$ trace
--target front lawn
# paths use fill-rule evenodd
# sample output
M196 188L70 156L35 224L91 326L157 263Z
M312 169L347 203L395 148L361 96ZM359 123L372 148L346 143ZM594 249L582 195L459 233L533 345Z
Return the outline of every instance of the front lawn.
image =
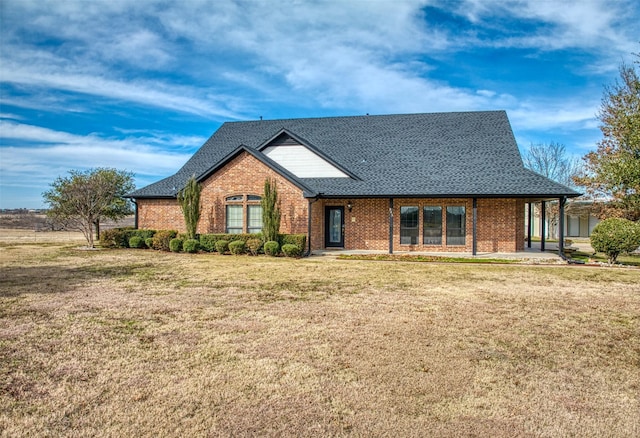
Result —
M200 254L177 254L137 250L79 250L73 246L16 241L0 244L0 436L358 436L638 436L640 426L640 270L557 266L438 264L400 262L380 263L322 258L296 259Z

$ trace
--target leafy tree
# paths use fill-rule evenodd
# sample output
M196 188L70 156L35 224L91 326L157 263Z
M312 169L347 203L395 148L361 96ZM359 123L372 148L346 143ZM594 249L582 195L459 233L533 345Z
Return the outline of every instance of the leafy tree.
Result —
M523 156L523 162L525 167L568 187L575 187L573 177L580 171L581 165L579 160L570 156L567 154L565 145L554 142L548 143L531 143L528 149ZM546 210L546 218L549 224L549 231L552 237L557 237L557 231L559 220L559 210L558 201L548 203Z
M275 181L266 178L264 185L264 191L261 203L263 219L263 234L266 241L277 241L279 232L281 217L277 189Z
M49 205L48 216L63 221L82 231L90 248L94 248L94 228L99 235L99 224L101 220L106 218L117 220L133 213L131 203L123 196L135 189L132 173L109 168L97 168L84 171L71 170L68 177L58 177L51 185L51 189L43 193L44 200Z
M576 183L585 186L589 194L595 198L606 198L611 200L604 205L601 217L621 217L636 221L640 219L640 74L636 67L623 64L619 67L620 79L614 85L605 87L598 117L601 123L600 127L604 138L598 142L597 149L584 156L585 171L574 179ZM640 64L640 54L636 54L637 59L633 64Z
M602 252L607 255L609 263L615 263L619 254L632 252L640 246L640 223L635 223L629 220L621 218L610 218L602 221L595 227L590 238L593 249L598 252Z
M197 230L197 226L200 218L201 210L200 200L201 190L201 185L196 180L194 175L188 181L184 188L178 192L177 198L182 210L185 221L186 230L188 239L195 239Z

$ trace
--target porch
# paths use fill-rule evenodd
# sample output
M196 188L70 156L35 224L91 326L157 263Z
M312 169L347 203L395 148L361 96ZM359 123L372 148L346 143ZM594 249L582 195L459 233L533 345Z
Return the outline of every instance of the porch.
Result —
M524 251L510 252L478 252L474 256L472 252L458 252L454 253L432 252L410 251L394 251L394 255L447 257L482 259L500 259L529 261L533 263L550 264L562 264L567 263L558 254L558 244L546 242L545 251L542 251L540 242L531 242L530 248L525 245ZM356 250L334 249L323 249L312 251L311 256L326 257L335 257L341 255L365 255L374 254L387 255L390 253L386 250Z

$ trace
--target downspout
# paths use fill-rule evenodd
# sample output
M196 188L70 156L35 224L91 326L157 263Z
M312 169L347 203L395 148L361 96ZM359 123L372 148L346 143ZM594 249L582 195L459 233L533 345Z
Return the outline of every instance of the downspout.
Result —
M131 198L131 200L135 206L134 213L134 228L137 229L138 229L138 205L135 199Z
M389 202L389 254L393 254L393 235L394 231L393 226L393 215L394 199L390 197Z
M312 221L312 204L318 201L320 197L316 196L315 198L309 199L308 204L308 217L307 240L307 248L305 254L302 255L305 257L311 256L311 243Z
M477 255L477 198L473 198L473 202L472 207L473 208L472 217L473 222L472 223L472 254L473 256Z

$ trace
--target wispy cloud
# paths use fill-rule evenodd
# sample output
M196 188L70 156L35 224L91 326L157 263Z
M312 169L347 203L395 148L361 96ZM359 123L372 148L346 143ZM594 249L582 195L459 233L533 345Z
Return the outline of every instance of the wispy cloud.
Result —
M29 180L49 183L61 174L72 168L114 167L133 171L137 174L158 176L175 172L191 155L195 146L199 146L205 139L194 137L183 137L161 134L130 136L120 139L102 138L95 134L83 136L36 126L2 120L0 126L2 145L0 149L1 156L0 171L3 181L29 173ZM185 150L184 146L189 141L191 150ZM71 160L74 167L69 167Z

